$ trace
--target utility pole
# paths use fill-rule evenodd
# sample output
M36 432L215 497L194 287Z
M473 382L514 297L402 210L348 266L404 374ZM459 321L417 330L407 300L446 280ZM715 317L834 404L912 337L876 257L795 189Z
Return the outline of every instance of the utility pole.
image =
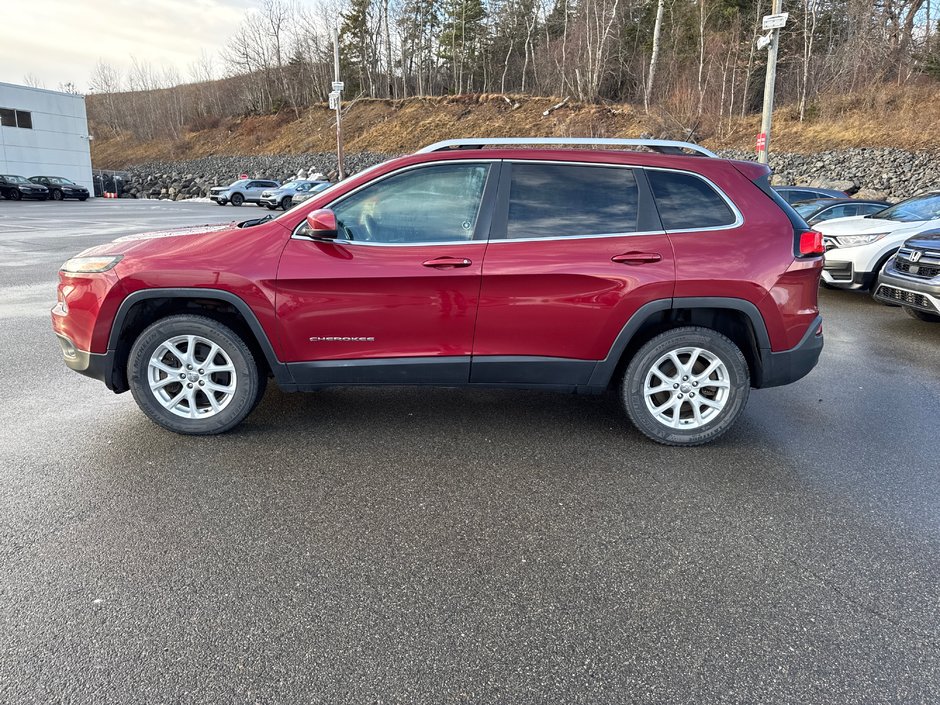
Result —
M772 14L763 18L762 28L770 31L767 66L763 100L763 109L761 127L761 131L757 138L758 162L766 164L769 160L769 152L771 137L772 115L774 100L774 94L780 30L786 23L787 15L782 12L782 0L772 0ZM760 42L757 47L761 48Z
M335 105L336 133L337 147L337 167L338 180L341 181L345 178L341 118L341 95L344 86L340 79L339 29L334 25L333 32L334 64L334 80L330 96Z

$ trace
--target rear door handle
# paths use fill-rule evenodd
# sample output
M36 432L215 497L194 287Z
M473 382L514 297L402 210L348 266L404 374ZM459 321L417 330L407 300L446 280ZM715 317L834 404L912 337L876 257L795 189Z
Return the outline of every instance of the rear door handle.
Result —
M631 265L637 265L649 263L655 263L662 260L662 256L658 253L629 252L620 255L616 255L611 258L613 262Z
M424 267L441 268L459 268L471 266L472 261L466 258L446 257L439 257L433 259L427 260L422 263Z

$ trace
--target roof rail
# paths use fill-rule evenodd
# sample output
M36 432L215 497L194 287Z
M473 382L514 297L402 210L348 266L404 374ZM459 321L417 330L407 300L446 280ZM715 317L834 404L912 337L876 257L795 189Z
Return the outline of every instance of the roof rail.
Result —
M467 138L446 140L434 143L418 150L418 154L435 152L451 149L479 149L490 146L539 145L564 145L618 147L644 147L654 151L666 154L682 154L686 151L690 151L694 154L714 158L718 156L710 150L693 143L681 141L648 139L543 137L530 138L526 137L504 137L502 138Z

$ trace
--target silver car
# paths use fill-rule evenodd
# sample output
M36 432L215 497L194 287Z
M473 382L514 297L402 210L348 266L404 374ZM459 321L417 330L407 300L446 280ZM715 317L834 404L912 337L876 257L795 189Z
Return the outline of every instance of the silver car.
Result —
M261 205L261 197L264 191L277 188L280 183L271 180L241 179L225 187L214 187L210 189L209 198L221 206L230 203L234 206L240 206L245 202Z
M334 185L332 182L317 182L310 188L302 192L298 192L293 198L292 205L296 205L305 201L317 195Z
M329 186L330 182L298 179L287 182L276 189L263 192L261 196L261 202L272 210L278 207L287 210L297 203L322 190Z

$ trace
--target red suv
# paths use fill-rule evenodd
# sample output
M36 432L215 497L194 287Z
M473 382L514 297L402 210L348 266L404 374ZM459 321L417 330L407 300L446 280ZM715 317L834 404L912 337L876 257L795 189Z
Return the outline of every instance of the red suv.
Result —
M760 164L723 160L697 145L671 141L505 138L446 141L366 170L275 218L133 236L87 250L63 265L52 319L68 366L120 393L130 389L141 410L162 427L188 435L226 432L245 418L259 401L271 376L284 391L309 391L337 385L426 385L529 388L596 394L617 386L627 414L639 430L661 444L697 445L721 436L742 412L750 389L794 382L814 368L824 343L816 296L823 251L821 239L769 186L769 170ZM578 150L544 148L561 144L582 146ZM642 147L653 151L618 151L616 147Z

